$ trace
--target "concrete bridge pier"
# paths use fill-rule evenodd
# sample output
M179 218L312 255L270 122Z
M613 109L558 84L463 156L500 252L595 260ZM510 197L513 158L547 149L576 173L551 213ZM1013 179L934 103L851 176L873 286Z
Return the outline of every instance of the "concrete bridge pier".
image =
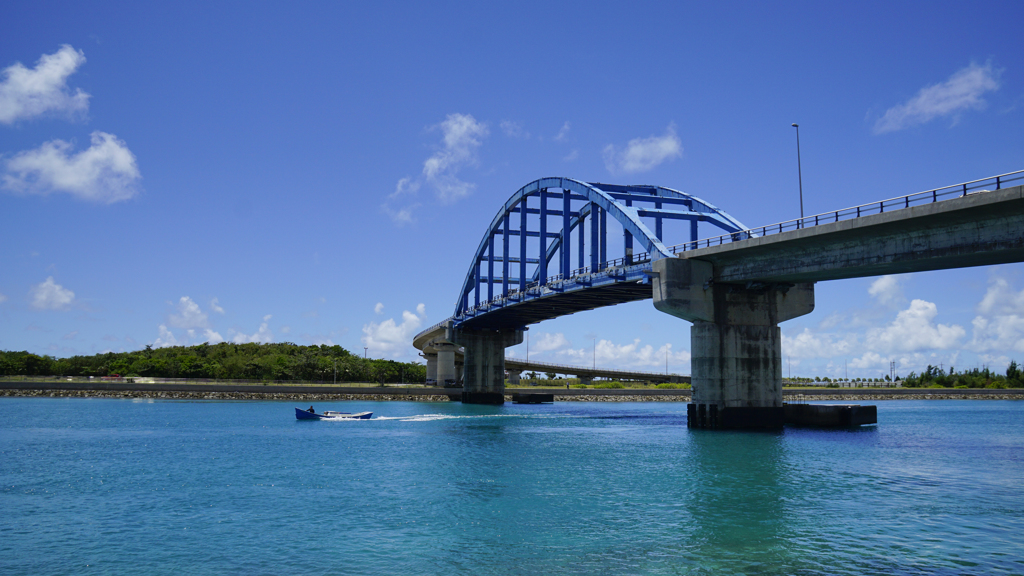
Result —
M437 377L438 355L435 353L424 352L420 354L426 360L426 381L436 383Z
M437 385L445 387L454 387L457 385L458 377L456 369L455 359L456 345L446 342L440 342L433 345L437 352Z
M593 382L593 377L591 376L584 376L580 375L582 376L578 376L580 383L581 384L587 386L591 385Z
M474 330L461 328L455 330L454 339L457 345L464 347L464 385L462 397L462 403L499 405L504 403L505 377L504 357L506 347L517 345L524 341L524 330Z
M509 369L508 372L508 380L511 386L517 387L521 385L521 378L522 370L513 370Z
M786 419L782 399L781 331L778 326L780 322L810 313L814 307L814 283L792 284L723 284L715 282L713 266L710 262L677 258L667 258L652 263L654 303L658 310L691 321L691 355L693 397L688 409L688 426L703 428L782 428Z

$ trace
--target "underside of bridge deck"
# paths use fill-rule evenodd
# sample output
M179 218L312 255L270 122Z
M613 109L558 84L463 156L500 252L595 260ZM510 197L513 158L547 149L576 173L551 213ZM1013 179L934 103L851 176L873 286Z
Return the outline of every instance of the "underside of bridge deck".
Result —
M513 329L520 328L543 321L579 312L617 304L652 298L652 288L650 283L630 283L614 284L569 292L557 293L521 304L511 301L503 307L492 309L484 315L464 320L461 325L471 329L487 328L494 329Z

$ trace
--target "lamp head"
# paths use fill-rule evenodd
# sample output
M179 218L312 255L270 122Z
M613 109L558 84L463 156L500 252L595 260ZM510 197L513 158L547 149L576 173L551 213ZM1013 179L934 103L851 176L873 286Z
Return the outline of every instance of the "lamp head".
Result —
M796 123L792 123L794 124L790 124L794 127L798 127L798 124Z

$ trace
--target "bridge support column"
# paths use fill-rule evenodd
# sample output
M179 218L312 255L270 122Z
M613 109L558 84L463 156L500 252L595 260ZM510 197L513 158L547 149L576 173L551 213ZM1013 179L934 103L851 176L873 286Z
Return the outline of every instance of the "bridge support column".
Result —
M521 385L521 378L522 370L508 370L508 381L511 386L517 387Z
M578 376L580 385L588 386L593 383L593 377L591 376L584 376L580 375L582 376Z
M426 382L437 384L437 377L438 355L435 353L429 353L425 352L420 355L426 359Z
M449 343L436 343L435 347L438 359L437 366L437 379L438 385L446 387L455 387L457 384L457 376L455 364L455 357L456 345Z
M455 340L457 344L464 347L464 383L462 403L503 405L505 385L504 348L523 343L525 333L521 330L480 330L458 329L455 333Z
M692 403L688 408L688 426L706 428L782 428L785 419L782 396L781 332L778 323L812 312L814 305L813 284L715 284L713 265L709 262L667 257L652 264L657 277L654 282L654 304L658 310L693 322L691 329Z

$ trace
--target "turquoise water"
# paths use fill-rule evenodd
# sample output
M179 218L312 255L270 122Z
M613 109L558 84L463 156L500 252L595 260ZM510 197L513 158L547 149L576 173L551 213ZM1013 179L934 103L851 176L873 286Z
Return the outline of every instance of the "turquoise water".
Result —
M850 431L791 429L778 433L738 433L688 430L683 403L560 403L556 405L487 407L449 403L357 402L316 405L318 410L375 411L369 421L296 421L292 403L0 398L0 574L483 574L1023 574L1024 565L1024 401L879 401L879 425Z

